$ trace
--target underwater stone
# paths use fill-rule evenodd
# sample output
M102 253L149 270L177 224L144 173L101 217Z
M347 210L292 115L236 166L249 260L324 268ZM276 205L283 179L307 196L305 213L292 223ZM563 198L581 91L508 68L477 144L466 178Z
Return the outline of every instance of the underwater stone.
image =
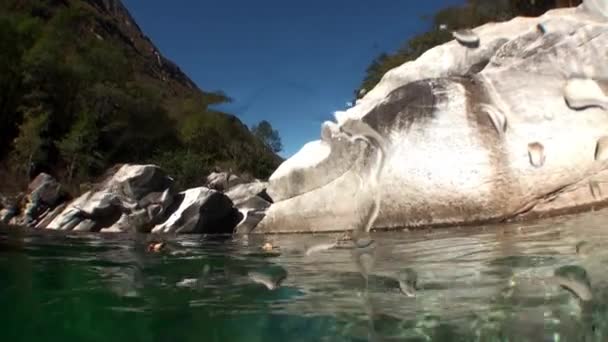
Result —
M554 281L562 287L568 290L574 294L580 299L584 301L589 301L592 299L591 282L585 269L579 266L569 265L567 266L563 266L555 270L554 275Z
M533 166L538 168L544 165L545 160L544 147L541 143L537 142L533 142L533 143L528 144L528 152L530 163Z
M313 254L331 249L337 246L337 241L332 241L334 242L328 242L316 244L308 248L305 253L308 257L309 256Z
M415 270L411 268L407 268L407 269L400 271L398 275L399 286L402 293L409 297L415 297L417 288L417 280L418 276Z
M249 278L256 283L264 285L268 290L274 290L278 288L287 277L287 272L283 269L273 272L264 272L252 271L248 273Z

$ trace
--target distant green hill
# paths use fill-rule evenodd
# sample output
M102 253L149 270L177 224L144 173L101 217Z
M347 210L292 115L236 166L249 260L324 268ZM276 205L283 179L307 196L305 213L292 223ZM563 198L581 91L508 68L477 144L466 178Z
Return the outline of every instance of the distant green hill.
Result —
M210 105L231 101L224 93L200 90L171 60L166 59L144 34L119 0L2 0L0 4L0 159L6 173L24 175L33 169L49 171L65 181L74 184L84 181L118 162L153 162L161 165L185 186L200 184L205 174L215 167L246 173L259 178L266 178L282 161L269 147L253 135L236 116L211 110Z

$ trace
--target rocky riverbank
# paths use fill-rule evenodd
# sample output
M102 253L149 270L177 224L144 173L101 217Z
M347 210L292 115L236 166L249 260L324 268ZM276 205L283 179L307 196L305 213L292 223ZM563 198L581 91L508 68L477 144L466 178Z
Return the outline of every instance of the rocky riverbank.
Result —
M197 187L180 192L175 191L174 180L157 166L124 164L109 171L105 179L86 192L75 198L71 198L60 183L50 175L43 173L39 174L29 185L26 192L12 198L0 195L0 222L16 226L24 226L37 229L49 229L65 231L167 233L196 233L200 234L223 233L231 233L237 230L251 230L263 217L263 211L270 206L270 199L265 193L266 183L260 181L246 182L237 176L226 173L213 173L208 176L206 186Z
M387 72L378 85L345 112L337 112L335 121L322 124L320 139L304 145L300 151L280 165L266 183L258 181L247 183L236 177L223 174L210 174L207 186L175 192L172 179L155 165L124 165L109 173L108 177L93 189L70 201L56 181L48 175L40 175L30 185L26 194L14 200L2 199L1 221L16 225L59 230L96 231L126 231L176 233L300 233L419 227L449 226L528 219L597 208L608 204L608 5L602 1L586 0L579 7L553 10L534 18L516 18L507 22L491 23L469 30L453 32L454 40L429 50L419 57Z

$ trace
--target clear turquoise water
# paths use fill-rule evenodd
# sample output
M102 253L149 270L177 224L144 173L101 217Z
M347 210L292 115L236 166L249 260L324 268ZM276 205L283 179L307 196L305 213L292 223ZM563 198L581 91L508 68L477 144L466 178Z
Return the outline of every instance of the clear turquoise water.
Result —
M47 233L5 227L0 229L0 325L2 341L386 341L605 341L608 334L607 284L608 244L608 213L598 212L531 224L409 232L378 233L373 236L377 244L374 266L366 284L350 247L345 246L310 255L304 253L306 248L317 243L330 241L334 236L276 236L243 238L165 237L168 247L161 253L147 253L147 236ZM559 266L576 265L585 269L591 278L593 300L583 305L572 293L546 281ZM400 291L397 274L405 268L413 268L418 274L418 290L415 297L407 297ZM286 272L287 276L281 286L273 290L253 281L247 274L253 272ZM575 246L582 241L587 241L584 251L577 255ZM261 248L268 241L275 247L271 253Z

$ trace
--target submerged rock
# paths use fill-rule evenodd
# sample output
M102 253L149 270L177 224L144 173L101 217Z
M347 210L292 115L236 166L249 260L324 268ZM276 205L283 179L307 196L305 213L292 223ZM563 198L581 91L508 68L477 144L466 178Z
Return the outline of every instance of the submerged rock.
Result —
M579 266L567 265L569 266L563 266L555 270L553 280L558 285L566 289L578 297L581 301L590 301L593 297L591 287L591 282L585 269Z
M379 83L352 107L335 115L336 122L323 123L319 140L307 143L302 149L282 164L269 179L268 192L273 201L253 233L283 233L358 230L371 216L373 229L455 225L530 218L586 209L608 200L608 189L589 190L590 178L602 187L608 174L608 164L603 163L603 144L597 140L608 132L608 114L598 99L608 88L608 69L604 60L608 53L608 22L591 13L600 13L603 7L586 2L587 7L556 9L536 18L516 18L508 22L491 23L472 29L469 36L460 34L452 41L429 50L419 57L387 72ZM594 94L566 89L568 82L578 77L585 79L588 86L593 85ZM461 43L479 41L479 47L462 49ZM586 105L594 101L597 105L572 108L573 100ZM376 136L385 142L379 145L369 138Z
M268 290L274 290L280 287L281 285L287 277L288 274L286 270L281 267L274 267L265 270L255 271L251 271L247 273L248 276L253 282L264 285Z

